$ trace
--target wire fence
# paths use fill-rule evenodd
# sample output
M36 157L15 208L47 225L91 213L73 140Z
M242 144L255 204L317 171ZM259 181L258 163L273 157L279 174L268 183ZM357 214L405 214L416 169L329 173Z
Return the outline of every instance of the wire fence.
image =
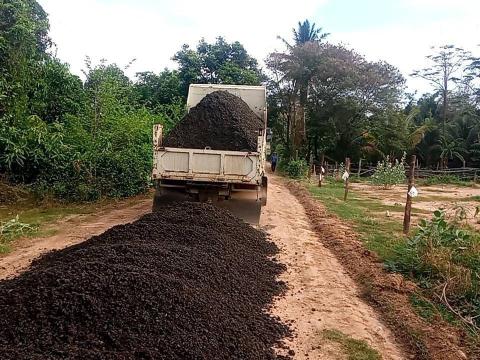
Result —
M468 181L477 181L480 174L480 168L467 167L457 168L437 169L421 168L415 168L415 178L427 179L437 177L453 177L459 180ZM369 164L367 164L358 166L358 164L354 165L352 164L350 172L351 175L361 177L369 177L373 175L377 167ZM343 170L341 164L331 164L327 163L324 164L325 176L338 176L338 173ZM320 165L319 163L315 163L312 168L312 172L319 173ZM408 171L408 165L406 168L406 174Z

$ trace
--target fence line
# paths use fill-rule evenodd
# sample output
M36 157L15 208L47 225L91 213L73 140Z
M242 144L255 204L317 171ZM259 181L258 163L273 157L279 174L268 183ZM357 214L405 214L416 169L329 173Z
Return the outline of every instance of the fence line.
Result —
M462 180L470 180L477 181L478 177L480 174L480 168L467 167L463 168L449 168L440 170L424 168L415 168L415 178L428 178L440 176L454 176ZM368 165L362 165L359 172L358 165L356 168L352 163L351 170L351 174L355 176L366 177L372 176L375 171L376 166ZM335 168L334 164L328 164L325 168L326 173L324 174L327 176L335 176L338 169ZM319 165L316 166L319 168Z

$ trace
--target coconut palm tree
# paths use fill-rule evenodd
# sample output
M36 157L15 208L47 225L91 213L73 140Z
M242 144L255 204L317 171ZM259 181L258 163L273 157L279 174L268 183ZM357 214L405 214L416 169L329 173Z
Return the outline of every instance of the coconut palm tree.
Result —
M326 38L330 34L326 33L322 33L322 28L317 28L315 23L311 24L307 19L302 22L298 22L298 26L297 29L293 28L293 33L294 37L295 45L301 45L313 41L320 41Z
M298 23L298 29L293 29L293 34L294 46L282 37L278 36L284 43L288 49L286 53L275 53L273 57L279 65L284 75L284 79L290 81L293 89L292 94L292 114L290 115L293 120L292 125L293 144L294 150L299 148L301 143L306 139L306 126L305 111L308 95L308 87L315 69L320 63L319 56L321 52L321 47L320 42L328 36L328 33L322 33L322 28L317 28L314 22L312 25L308 20Z
M443 167L446 168L448 167L448 160L452 160L456 158L461 161L465 168L465 159L463 155L468 151L461 146L461 142L457 139L450 137L441 136L438 143L438 146L441 151L440 154L440 158L442 159Z

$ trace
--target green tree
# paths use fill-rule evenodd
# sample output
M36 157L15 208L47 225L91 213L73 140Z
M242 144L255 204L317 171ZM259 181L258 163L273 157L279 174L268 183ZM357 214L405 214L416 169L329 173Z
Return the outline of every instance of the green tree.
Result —
M372 115L398 108L403 92L404 79L398 70L385 62L369 62L355 52L341 46L315 41L292 47L284 53L271 53L267 60L267 65L274 76L271 93L281 110L273 112L276 121L281 123L273 126L281 131L287 150L293 142L293 155L299 148L307 158L311 154L318 158L320 152L328 152L333 157L341 161L348 152L350 156L360 156L361 145L355 141L368 128L367 124L377 118ZM304 116L302 109L302 102L306 104ZM302 137L307 142L299 142Z
M11 124L24 121L29 114L29 98L36 87L36 83L41 74L41 62L48 57L46 50L51 46L51 41L48 35L49 26L46 13L38 2L33 0L5 0L0 3L0 111L0 117L3 121L7 121Z
M250 85L259 85L264 77L260 69L256 60L248 54L243 45L238 42L228 43L222 37L218 37L215 42L211 44L202 39L198 44L195 51L187 45L183 45L180 51L178 51L172 58L179 64L179 76L181 81L183 94L186 96L189 84L196 83L231 84Z
M461 48L450 45L445 45L438 48L434 48L434 53L427 56L427 58L432 64L428 67L414 71L411 75L415 77L419 77L424 79L431 83L440 94L442 98L442 135L446 137L446 129L449 100L452 85L459 81L459 72L465 68L467 60L471 57L470 53Z
M89 129L94 136L102 129L103 125L115 118L124 114L135 107L135 94L132 82L125 74L123 70L116 64L110 64L103 58L97 66L93 66L88 56L85 62L86 68L84 74L86 78L84 86L87 98L87 110L90 121Z
M304 44L308 42L315 41L320 41L326 38L330 34L326 33L322 33L322 28L317 28L315 23L310 24L309 20L307 19L302 22L298 22L297 29L292 29L293 33L294 40L296 45Z
M85 94L83 88L83 84L80 78L70 72L68 65L53 57L48 57L41 63L39 71L40 75L36 82L33 95L30 99L29 104L29 113L34 114L48 123L63 122L67 115L79 115L85 111Z
M438 142L438 147L440 151L440 157L442 160L442 167L447 168L448 166L448 161L456 159L460 160L465 167L465 160L463 154L466 154L466 149L463 148L460 141L451 137L447 137L441 136Z
M164 69L159 75L149 72L145 72L137 73L137 80L135 84L135 89L138 101L143 105L152 110L154 110L163 105L174 103L184 99L181 90L181 82L179 72L175 70Z
M366 126L367 130L356 140L362 147L362 155L366 156L378 154L382 158L388 156L392 159L400 159L404 153L410 154L414 153L416 148L427 134L435 129L436 127L432 119L424 119L423 124L416 124L414 120L419 110L415 108L408 113L392 109L372 115L368 120Z

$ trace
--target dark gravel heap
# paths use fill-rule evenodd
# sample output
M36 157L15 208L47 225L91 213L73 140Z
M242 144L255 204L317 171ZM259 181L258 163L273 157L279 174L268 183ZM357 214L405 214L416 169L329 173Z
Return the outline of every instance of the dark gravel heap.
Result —
M258 134L258 130L264 127L263 120L260 120L244 101L238 97L225 91L216 91L204 97L195 107L191 108L189 112L166 137L164 141L164 146L171 147L203 149L209 147L214 150L253 151L257 151Z
M83 243L58 251L48 253L33 263L31 268L18 277L0 282L0 359L9 359L273 359L277 358L272 350L289 332L287 327L264 312L272 298L284 292L284 285L275 279L284 270L283 266L270 259L278 250L263 234L224 211L207 204L193 203L178 203L164 207L161 212L146 215L134 223L117 226Z

